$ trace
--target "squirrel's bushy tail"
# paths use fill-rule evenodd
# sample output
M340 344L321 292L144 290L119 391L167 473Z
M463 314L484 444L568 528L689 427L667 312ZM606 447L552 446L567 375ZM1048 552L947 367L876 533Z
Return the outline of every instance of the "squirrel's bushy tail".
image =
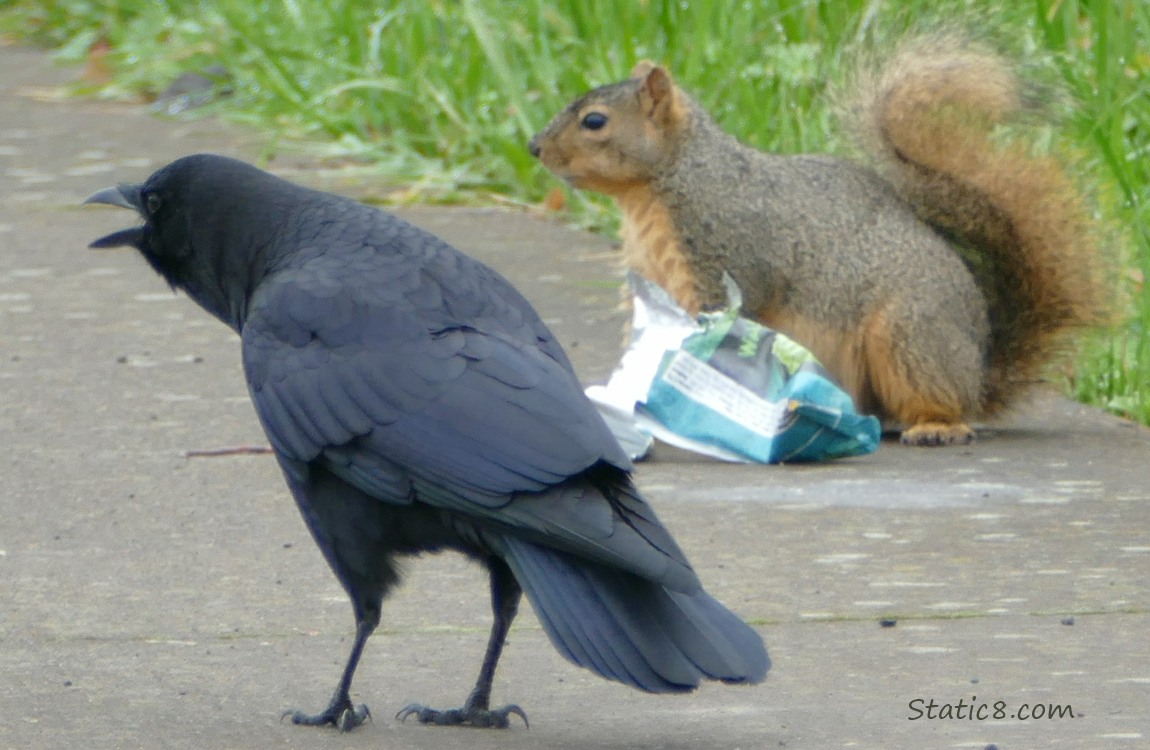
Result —
M1082 195L1056 157L1035 154L1034 143L1018 136L1009 127L1024 122L1032 98L1011 61L957 32L937 32L908 39L883 65L861 73L852 88L856 98L847 104L853 127L867 153L879 160L879 168L924 219L970 253L969 264L988 301L992 333L989 369L983 401L984 415L993 414L1038 378L1038 369L1057 350L1063 331L1104 322L1106 315L1099 236Z

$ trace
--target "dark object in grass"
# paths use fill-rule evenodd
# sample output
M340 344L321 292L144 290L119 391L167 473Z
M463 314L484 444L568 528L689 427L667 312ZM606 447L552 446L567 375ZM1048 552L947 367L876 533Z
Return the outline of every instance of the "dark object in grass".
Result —
M162 92L157 97L152 106L152 110L169 115L177 115L189 110L201 107L222 97L231 95L234 89L232 76L224 66L216 64L209 66L202 71L189 71L180 75Z

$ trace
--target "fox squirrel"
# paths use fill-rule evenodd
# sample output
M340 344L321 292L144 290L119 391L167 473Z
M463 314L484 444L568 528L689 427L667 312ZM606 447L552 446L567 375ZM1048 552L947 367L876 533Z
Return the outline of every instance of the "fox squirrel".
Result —
M1088 209L1062 164L1052 157L1035 155L1031 143L1002 142L1000 128L1022 120L1031 98L1009 60L957 34L938 33L909 38L878 71L858 73L848 111L854 133L877 165L873 168L825 155L780 156L756 151L729 135L656 64L640 62L627 80L597 88L573 101L531 140L530 151L544 166L574 186L611 195L621 209L624 263L663 287L691 314L724 305L723 271L729 272L742 291L745 313L807 345L850 395L859 409L900 427L902 443L921 445L967 444L975 435L966 422L994 415L1023 393L1057 349L1065 330L1101 323L1105 317L1101 249Z

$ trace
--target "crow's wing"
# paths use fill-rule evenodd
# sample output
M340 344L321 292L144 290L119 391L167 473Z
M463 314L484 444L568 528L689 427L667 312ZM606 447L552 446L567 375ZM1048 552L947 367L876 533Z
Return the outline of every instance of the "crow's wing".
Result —
M323 253L263 281L254 295L242 333L245 369L256 410L286 470L302 472L317 459L346 481L388 503L425 502L506 528L510 531L654 578L670 576L686 588L695 584L686 559L644 500L625 482L602 486L568 480L604 462L625 470L630 463L582 390L563 352L525 300L500 275L443 245L430 252L398 257L370 246L335 259Z

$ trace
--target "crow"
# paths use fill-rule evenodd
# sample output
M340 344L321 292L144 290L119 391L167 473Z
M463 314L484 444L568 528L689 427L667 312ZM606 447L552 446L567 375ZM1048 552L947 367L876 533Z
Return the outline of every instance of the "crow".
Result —
M691 691L704 679L751 684L763 680L771 664L759 634L704 591L685 555L632 482L630 461L583 392L565 352L525 298L496 271L393 215L348 198L304 188L232 158L199 153L176 160L138 184L119 184L86 200L136 210L144 223L95 240L91 248L135 247L160 276L240 334L244 372L254 407L306 525L351 600L356 624L354 645L330 703L319 714L286 711L294 723L353 729L369 717L368 707L351 703L349 689L365 642L380 622L382 601L398 581L397 559L425 552L456 550L487 567L494 620L477 682L461 709L440 710L412 703L396 715L432 724L507 727L512 714L528 721L519 705L490 706L492 683L500 653L524 591L554 647L567 659L600 675L654 693Z

